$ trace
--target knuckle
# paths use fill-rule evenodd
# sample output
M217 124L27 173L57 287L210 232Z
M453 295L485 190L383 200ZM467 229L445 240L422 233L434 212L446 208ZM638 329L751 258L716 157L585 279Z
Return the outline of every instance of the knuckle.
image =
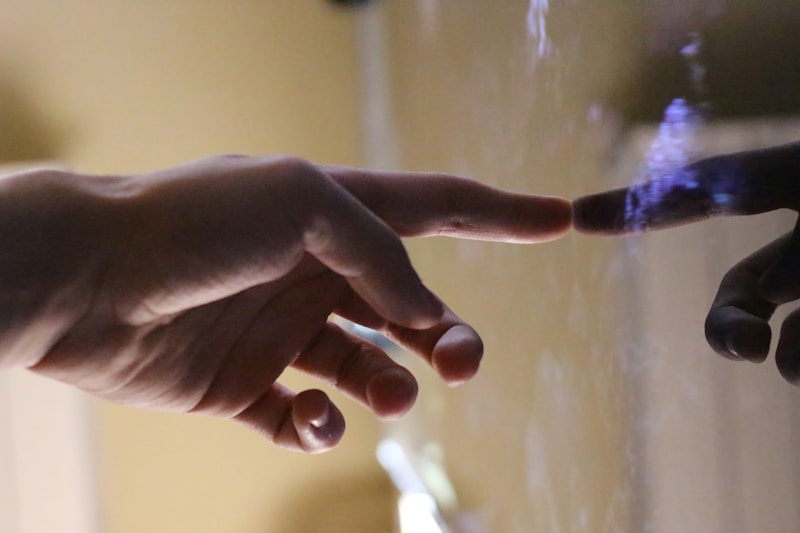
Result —
M303 182L316 183L322 180L324 176L314 164L302 158L291 156L282 156L267 161L272 165L284 176L293 180L302 180Z
M336 190L332 185L332 180L315 165L301 158L290 156L284 156L279 158L270 160L268 164L275 170L274 175L284 192L294 205L301 207L307 212L325 212L322 208Z
M240 162L252 159L250 156L244 154L236 153L228 153L224 154L220 154L212 157L214 159L224 162Z

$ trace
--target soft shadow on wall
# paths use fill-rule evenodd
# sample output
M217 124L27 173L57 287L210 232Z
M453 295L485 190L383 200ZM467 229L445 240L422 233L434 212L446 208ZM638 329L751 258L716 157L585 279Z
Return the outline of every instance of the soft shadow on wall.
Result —
M394 510L392 503L394 491L390 481L383 475L378 474L349 480L345 484L330 481L326 483L310 486L308 491L288 504L282 517L275 529L270 528L262 533L271 533L276 531L298 533L390 533L395 531L393 522Z
M663 110L677 94L712 103L709 112L713 118L778 117L795 115L800 105L800 93L795 89L800 86L800 65L794 52L800 45L800 35L796 30L800 9L796 2L784 0L763 0L758 2L654 2L640 24L648 28L647 37L638 44L646 50L645 59L639 66L640 74L610 102L614 108L620 110L628 122L660 122ZM701 36L702 87L693 86L686 60L679 51L689 43L681 38L694 32Z
M0 38L0 162L31 160L61 162L86 173L138 172L216 153L296 153L317 161L341 164L359 164L358 108L351 10L329 7L326 2L261 1L172 3L119 1L104 3L102 9L87 1L48 5L47 10L20 0L3 3ZM90 405L97 451L94 455L101 520L98 530L116 533L147 531L211 531L295 533L331 532L366 533L390 531L391 491L378 489L381 473L374 459L377 425L368 411L346 400L342 405L349 422L347 441L323 458L287 454L253 435L218 421L125 409L98 401ZM320 385L317 381L287 375L287 385L298 390ZM50 516L48 501L40 501L37 513ZM94 83L99 72L103 83Z
M13 68L0 63L0 164L4 164L27 161L53 160L59 155L65 136L64 128L60 127L41 114L33 101L28 98L25 88L18 81Z

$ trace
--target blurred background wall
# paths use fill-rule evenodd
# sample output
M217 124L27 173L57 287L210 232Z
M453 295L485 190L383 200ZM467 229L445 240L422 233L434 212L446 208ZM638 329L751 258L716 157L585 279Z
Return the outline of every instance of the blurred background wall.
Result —
M427 282L484 337L486 351L480 374L465 387L451 391L431 380L422 383L417 409L400 422L394 433L450 519L471 532L708 532L797 531L800 431L791 422L800 404L799 392L780 378L771 359L762 365L735 364L713 354L703 336L704 318L723 275L735 262L791 228L796 212L710 221L645 235L610 240L573 233L556 242L533 246L426 239L409 243ZM515 191L575 196L628 185L643 178L645 163L679 154L689 159L796 140L800 98L797 55L800 6L796 1L676 0L506 0L411 0L383 2L389 118L393 140L392 166L453 172ZM665 110L680 102L697 114L696 135L688 136L691 120L665 120ZM683 129L659 148L650 148L669 127Z

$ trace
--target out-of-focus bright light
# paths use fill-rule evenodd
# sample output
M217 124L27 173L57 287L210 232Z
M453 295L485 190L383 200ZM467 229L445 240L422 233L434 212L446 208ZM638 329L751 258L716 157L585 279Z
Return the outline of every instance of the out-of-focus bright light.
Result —
M442 519L435 500L428 492L402 448L397 442L391 439L387 439L379 443L376 452L377 458L390 477L400 494L398 501L398 516L401 533L449 533L449 530Z
M426 494L416 493L406 493L400 495L398 506L398 511L401 533L446 533L446 531L438 522L436 518L437 513L435 503L432 497Z
M530 36L535 39L537 56L541 57L545 56L550 48L546 25L546 16L549 10L549 0L530 0L530 5L527 17L527 26Z

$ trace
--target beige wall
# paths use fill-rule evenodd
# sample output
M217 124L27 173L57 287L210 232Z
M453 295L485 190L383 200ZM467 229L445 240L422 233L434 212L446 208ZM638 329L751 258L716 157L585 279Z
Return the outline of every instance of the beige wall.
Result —
M736 259L763 244L765 238L741 231L729 220L713 221L730 232L727 242L704 225L625 239L601 239L572 234L557 242L529 247L430 239L410 245L426 281L482 333L487 348L480 374L457 391L422 382L418 409L397 428L397 436L418 459L433 491L442 485L440 467L447 473L460 499L459 514L480 532L796 531L796 470L792 463L798 432L770 418L787 420L797 409L771 363L758 370L768 372L768 382L753 369L713 356L703 337L703 320L721 276L736 260L719 251L737 249ZM384 2L398 165L455 172L512 190L575 196L632 183L645 151L631 153L632 137L646 123L648 147L669 101L679 97L710 102L708 121L730 138L743 134L720 119L758 117L766 132L776 128L763 117L798 113L796 58L784 51L797 49L797 3L780 0L758 2L604 0L600 2L456 0L452 1ZM680 52L695 32L704 40L694 71ZM756 134L734 148L755 147ZM720 153L735 147L719 144L708 153ZM778 235L782 231L763 225L764 235ZM704 71L704 84L691 80Z
M329 8L323 0L217 0L166 1L162 0L50 1L4 0L0 10L0 160L53 159L87 172L124 173L143 171L217 153L293 153L319 161L354 165L360 162L353 19L350 13ZM340 403L349 419L348 433L338 450L323 456L308 457L279 450L243 429L223 421L149 413L97 403L99 466L105 532L231 532L380 531L390 514L383 496L388 488L373 461L377 427L363 409L342 398ZM291 385L306 388L311 383L293 377ZM325 526L322 517L332 513Z
M587 531L596 532L629 531L631 489L626 480L625 449L627 389L614 348L616 330L611 279L613 243L572 235L558 242L529 246L432 239L410 243L426 281L483 334L486 352L479 376L457 391L440 387L432 380L421 384L420 408L404 420L396 433L409 449L444 467L459 497L459 511L478 531L517 532ZM623 45L632 32L621 1L582 6L583 17L575 18L557 2L544 21L557 49L540 55L539 41L526 30L528 2L470 1L469 6L443 1L426 10L412 3L386 2L393 112L400 166L451 171L515 191L573 196L604 185L608 152L618 133L613 109L605 108L595 100L625 84L635 65L634 51ZM593 120L589 111L595 106L598 117ZM580 27L588 19L597 25Z

